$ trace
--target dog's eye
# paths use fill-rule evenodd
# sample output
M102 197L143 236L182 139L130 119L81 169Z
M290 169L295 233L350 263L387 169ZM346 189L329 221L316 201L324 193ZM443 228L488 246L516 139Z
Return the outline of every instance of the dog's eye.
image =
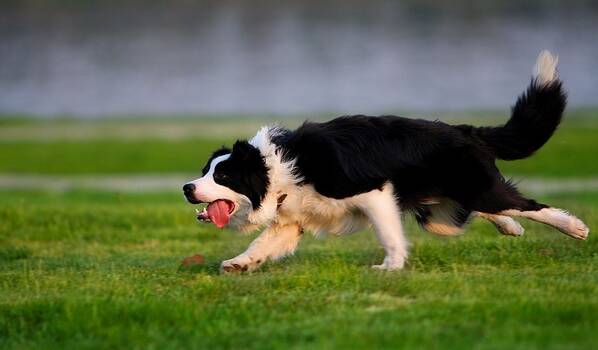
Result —
M219 180L224 180L228 179L228 175L221 173L215 173L214 175L214 179Z

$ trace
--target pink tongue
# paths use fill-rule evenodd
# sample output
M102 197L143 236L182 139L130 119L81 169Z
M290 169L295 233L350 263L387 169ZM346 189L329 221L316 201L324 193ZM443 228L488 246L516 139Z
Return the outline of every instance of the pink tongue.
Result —
M218 228L222 228L229 222L230 218L230 206L228 202L224 200L216 200L208 205L207 209L208 215L210 219Z

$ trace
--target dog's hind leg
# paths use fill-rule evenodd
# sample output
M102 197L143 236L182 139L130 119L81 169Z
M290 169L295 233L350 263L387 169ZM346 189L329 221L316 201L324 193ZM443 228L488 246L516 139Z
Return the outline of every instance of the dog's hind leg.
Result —
M405 262L408 254L407 250L408 244L403 232L400 209L397 203L392 185L388 184L381 190L376 190L355 196L355 205L362 210L367 217L371 220L375 229L378 240L384 248L386 254L382 264L371 266L376 269L391 270L403 268Z
M470 211L466 210L458 203L448 198L439 198L424 201L418 209L416 209L415 216L417 221L424 230L440 235L456 235L462 232L464 226L467 222L470 215Z
M589 233L589 228L581 220L561 209L551 207L548 207L537 210L526 210L510 209L499 212L501 215L516 216L527 218L539 222L549 225L557 229L563 233L575 239L585 240Z
M493 224L501 234L505 235L516 236L520 236L524 234L524 229L517 221L512 218L508 216L503 215L491 214L480 212L475 212L476 216L487 220Z
M519 193L514 185L501 179L495 182L491 190L483 193L475 199L470 207L476 211L485 213L519 217L523 217L549 225L570 236L577 239L586 239L589 232L588 228L581 220L561 209L553 208L524 197Z

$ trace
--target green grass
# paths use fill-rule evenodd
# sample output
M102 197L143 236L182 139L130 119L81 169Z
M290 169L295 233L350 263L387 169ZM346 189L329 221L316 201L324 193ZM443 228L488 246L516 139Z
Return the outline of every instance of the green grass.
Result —
M306 235L296 255L278 263L270 263L258 272L236 276L218 275L218 263L242 251L252 238L197 223L190 207L181 201L177 193L131 194L79 191L62 193L8 192L0 196L0 348L223 348L238 349L295 348L326 349L398 348L481 349L534 349L591 348L598 340L595 328L598 321L598 241L591 236L587 242L575 241L543 225L523 221L528 233L519 238L500 236L489 223L475 221L464 236L443 239L423 232L409 219L406 228L413 243L409 265L404 271L385 273L368 268L384 256L371 231L348 236L317 239ZM580 196L568 195L540 198L572 210L594 228L598 223L598 193ZM205 255L206 265L186 269L179 266L183 257L198 253Z

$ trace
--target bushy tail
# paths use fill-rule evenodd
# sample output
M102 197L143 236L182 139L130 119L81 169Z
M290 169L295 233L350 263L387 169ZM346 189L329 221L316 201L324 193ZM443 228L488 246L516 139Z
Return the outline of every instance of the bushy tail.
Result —
M549 51L542 51L538 57L535 68L535 73L529 86L525 92L519 96L515 104L512 108L512 114L510 119L503 127L485 127L477 129L478 136L493 149L497 158L505 160L513 160L527 158L544 145L552 135L559 124L566 105L566 95L562 87L562 82L559 78L557 70L558 57L553 56Z

